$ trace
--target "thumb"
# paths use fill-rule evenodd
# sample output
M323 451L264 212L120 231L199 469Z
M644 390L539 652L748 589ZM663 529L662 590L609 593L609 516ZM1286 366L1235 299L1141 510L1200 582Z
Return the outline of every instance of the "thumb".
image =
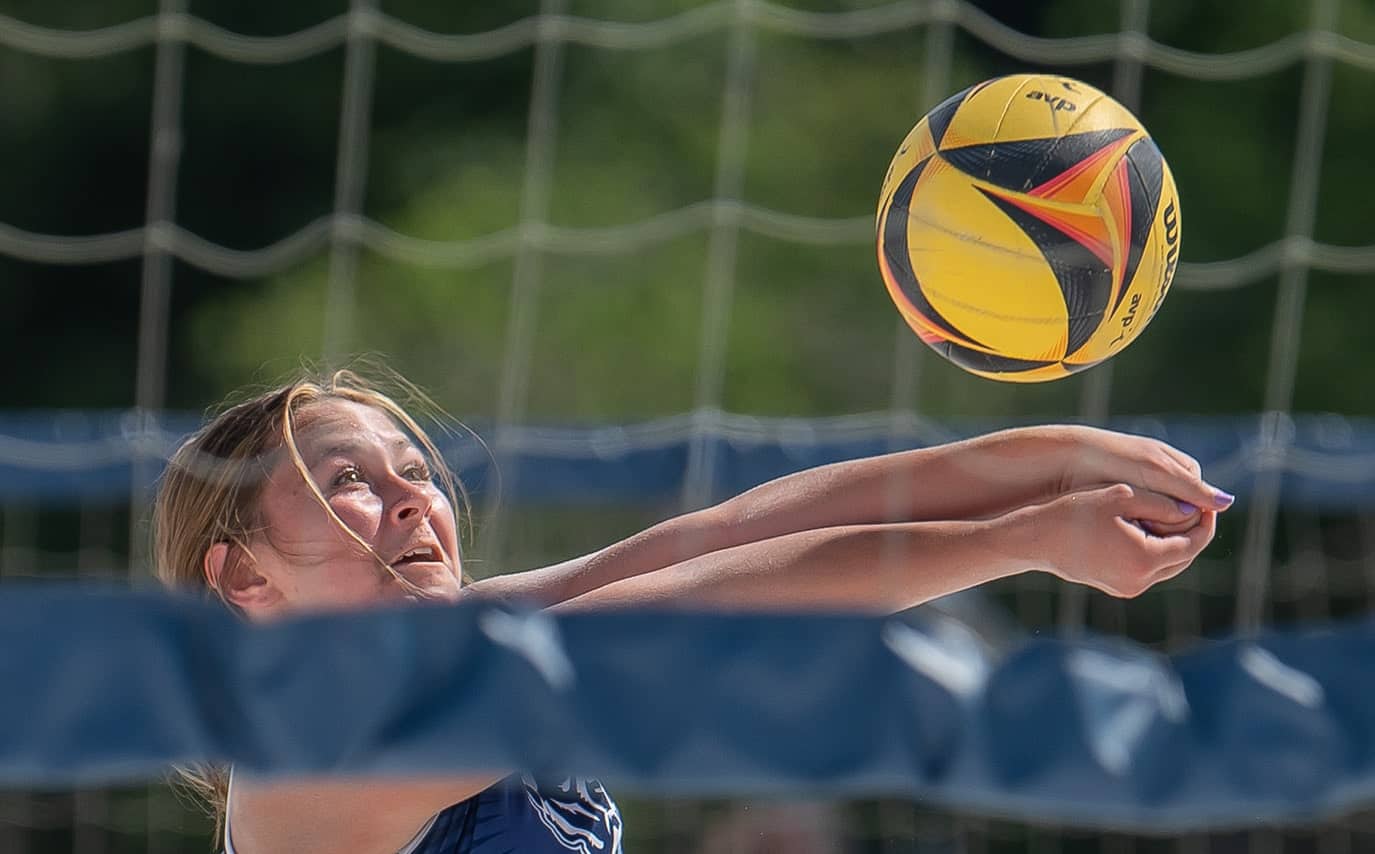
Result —
M1177 499L1169 495L1146 488L1127 486L1112 493L1111 501L1114 511L1120 516L1141 523L1154 533L1171 533L1187 531L1198 522L1201 512L1199 507L1190 502Z

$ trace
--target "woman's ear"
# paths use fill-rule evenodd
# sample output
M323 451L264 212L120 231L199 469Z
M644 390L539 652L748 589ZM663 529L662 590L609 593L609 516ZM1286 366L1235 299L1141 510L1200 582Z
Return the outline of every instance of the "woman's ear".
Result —
M210 588L217 591L226 602L239 608L249 615L260 613L281 600L281 594L271 580L257 571L255 562L239 544L227 542L215 542L207 550L203 559L203 570L205 579Z

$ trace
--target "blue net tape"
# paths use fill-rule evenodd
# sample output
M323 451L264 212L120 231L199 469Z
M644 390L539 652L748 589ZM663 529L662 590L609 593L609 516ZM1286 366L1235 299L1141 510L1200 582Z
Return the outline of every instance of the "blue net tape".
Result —
M1319 511L1344 511L1375 506L1375 421L1331 415L1292 415L1280 417L1216 416L1123 417L1107 426L1164 439L1199 459L1209 479L1246 500L1258 473L1277 467L1283 472L1281 498L1288 506ZM34 412L0 414L0 501L79 502L127 502L136 477L146 486L159 476L162 462L181 438L199 424L198 416L164 412L149 420L128 412ZM583 505L672 501L682 492L693 434L689 421L681 418L633 425L520 427L500 466L504 499L518 504ZM977 434L1006 426L1006 422L969 420L896 424L874 417L827 419L743 419L735 415L736 427L705 428L715 479L710 491L717 497L733 495L766 480L807 467ZM442 443L447 457L472 491L480 493L494 483L492 457L477 441L461 437ZM138 453L147 465L134 465Z
M1030 641L995 662L958 629L926 617L778 616L624 612L549 616L474 604L310 617L257 628L238 622L217 606L144 591L12 584L0 598L0 785L74 785L147 777L173 761L218 760L264 774L453 772L508 767L540 773L587 772L624 791L675 794L912 795L927 802L998 815L1159 831L1309 818L1350 808L1375 796L1375 689L1367 675L1375 653L1375 621L1210 643L1172 659L1115 640Z

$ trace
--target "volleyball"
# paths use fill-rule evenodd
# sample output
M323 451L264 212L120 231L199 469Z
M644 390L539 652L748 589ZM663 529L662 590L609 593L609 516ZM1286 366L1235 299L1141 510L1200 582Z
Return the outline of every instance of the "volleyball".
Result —
M1111 97L1082 81L1054 75L1024 74L986 80L948 98L923 117L903 140L883 181L876 224L879 265L888 293L919 338L943 357L973 374L1002 381L1037 382L1058 379L1107 360L1137 338L1162 305L1176 269L1182 233L1176 185L1165 160L1138 118Z

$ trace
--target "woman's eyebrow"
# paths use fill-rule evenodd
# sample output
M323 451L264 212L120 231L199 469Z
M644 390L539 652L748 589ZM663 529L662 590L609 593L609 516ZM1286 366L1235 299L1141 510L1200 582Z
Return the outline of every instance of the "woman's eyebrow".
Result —
M327 444L317 452L312 453L306 461L308 466L312 466L323 460L333 456L348 456L366 448L368 444L354 439L345 439ZM408 450L414 448L414 444L407 438L403 436L392 439L387 443L388 449L394 452Z

